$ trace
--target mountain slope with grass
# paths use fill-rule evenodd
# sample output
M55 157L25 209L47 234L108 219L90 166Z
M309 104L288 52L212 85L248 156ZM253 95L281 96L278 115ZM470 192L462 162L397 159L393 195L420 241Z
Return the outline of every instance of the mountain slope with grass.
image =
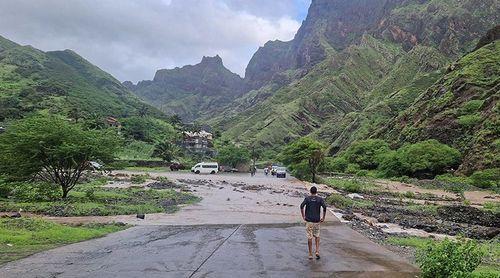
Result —
M0 122L23 117L30 113L42 110L70 117L82 117L89 114L96 114L102 116L127 117L143 113L157 117L163 117L162 113L156 109L142 102L117 80L107 73L93 65L71 50L44 52L30 46L21 46L0 36Z
M386 135L381 129L412 107L418 106L422 95L435 83L440 81L447 73L448 66L461 57L474 49L480 38L500 21L500 2L495 0L480 1L474 0L459 1L455 0L444 1L380 0L333 1L315 0L311 5L308 16L293 40L289 42L271 41L259 49L250 62L246 74L245 81L250 91L229 105L221 116L211 120L212 125L223 128L227 137L239 143L256 145L279 152L284 143L308 135L329 143L329 154L334 155L344 150L354 141L376 136L387 139L393 147L406 143L407 138ZM443 140L434 136L422 135L419 140L433 138L447 144L455 140L469 140L465 138Z
M457 148L463 154L461 172L470 173L474 170L479 169L496 167L500 166L500 130L500 107L498 101L500 97L500 41L496 40L465 56L449 66L442 77L425 91L406 109L380 129L375 136L384 138L399 145L409 142L411 143L428 139L436 139L441 142Z

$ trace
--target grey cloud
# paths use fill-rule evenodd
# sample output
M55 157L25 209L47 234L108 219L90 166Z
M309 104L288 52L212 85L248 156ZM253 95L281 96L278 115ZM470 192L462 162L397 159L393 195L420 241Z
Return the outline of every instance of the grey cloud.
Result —
M291 39L299 26L298 22L291 18L293 0L273 0L271 5L264 5L262 0L251 1L235 0L160 0L154 1L112 0L100 1L74 0L70 1L62 0L14 0L0 2L0 35L22 44L30 44L43 50L72 49L121 80L134 80L151 79L156 69L196 63L205 55L220 54L228 68L241 74L254 51L268 40L280 39L285 40Z

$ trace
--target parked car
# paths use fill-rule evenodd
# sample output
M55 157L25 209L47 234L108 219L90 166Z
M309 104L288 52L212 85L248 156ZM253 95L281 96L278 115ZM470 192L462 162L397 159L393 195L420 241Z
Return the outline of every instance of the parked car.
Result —
M191 172L198 174L215 174L219 172L219 166L217 162L203 162L197 164L191 168Z
M221 166L220 169L222 172L235 173L240 171L236 168L233 168L229 166Z
M286 168L284 167L278 167L276 170L276 177L279 178L286 178Z
M175 162L174 162L172 163L171 163L169 167L171 171L175 171L184 170L186 168L183 164Z

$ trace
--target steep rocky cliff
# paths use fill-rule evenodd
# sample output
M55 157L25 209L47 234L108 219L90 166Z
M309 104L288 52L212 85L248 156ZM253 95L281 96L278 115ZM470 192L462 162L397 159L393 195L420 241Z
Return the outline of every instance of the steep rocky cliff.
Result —
M315 0L311 5L307 18L293 40L289 42L270 41L256 52L247 69L245 81L251 91L227 107L223 116L211 122L224 128L228 137L243 143L257 143L277 150L283 143L308 134L331 144L329 150L332 155L344 149L355 140L377 136L389 140L394 146L413 141L408 137L387 134L398 134L382 128L412 107L421 105L422 97L435 82L442 80L447 73L448 65L474 49L481 36L500 22L500 0L452 0L448 1L428 0L375 0L371 1ZM443 133L450 137L446 139L419 131L421 136L414 140L434 138L458 148L464 153L478 150L471 147L475 136L461 137L454 133ZM490 37L494 37L494 31L490 31ZM479 90L473 98L479 98ZM463 165L461 169L471 169ZM480 162L476 168L483 167Z
M203 57L202 61L198 64L185 66L181 68L169 69L162 69L157 71L153 80L140 82L135 86L130 82L124 82L124 85L132 89L136 95L165 112L169 114L177 114L185 121L193 121L205 115L211 115L238 97L242 95L243 91L243 79L230 71L224 67L222 60L218 55L214 57Z

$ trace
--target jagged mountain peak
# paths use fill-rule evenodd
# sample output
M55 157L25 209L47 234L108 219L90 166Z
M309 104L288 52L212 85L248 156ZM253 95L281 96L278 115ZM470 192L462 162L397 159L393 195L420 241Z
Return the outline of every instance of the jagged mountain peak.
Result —
M223 66L223 62L221 57L218 55L212 57L208 56L203 56L202 60L201 60L200 64L206 65L210 65Z

